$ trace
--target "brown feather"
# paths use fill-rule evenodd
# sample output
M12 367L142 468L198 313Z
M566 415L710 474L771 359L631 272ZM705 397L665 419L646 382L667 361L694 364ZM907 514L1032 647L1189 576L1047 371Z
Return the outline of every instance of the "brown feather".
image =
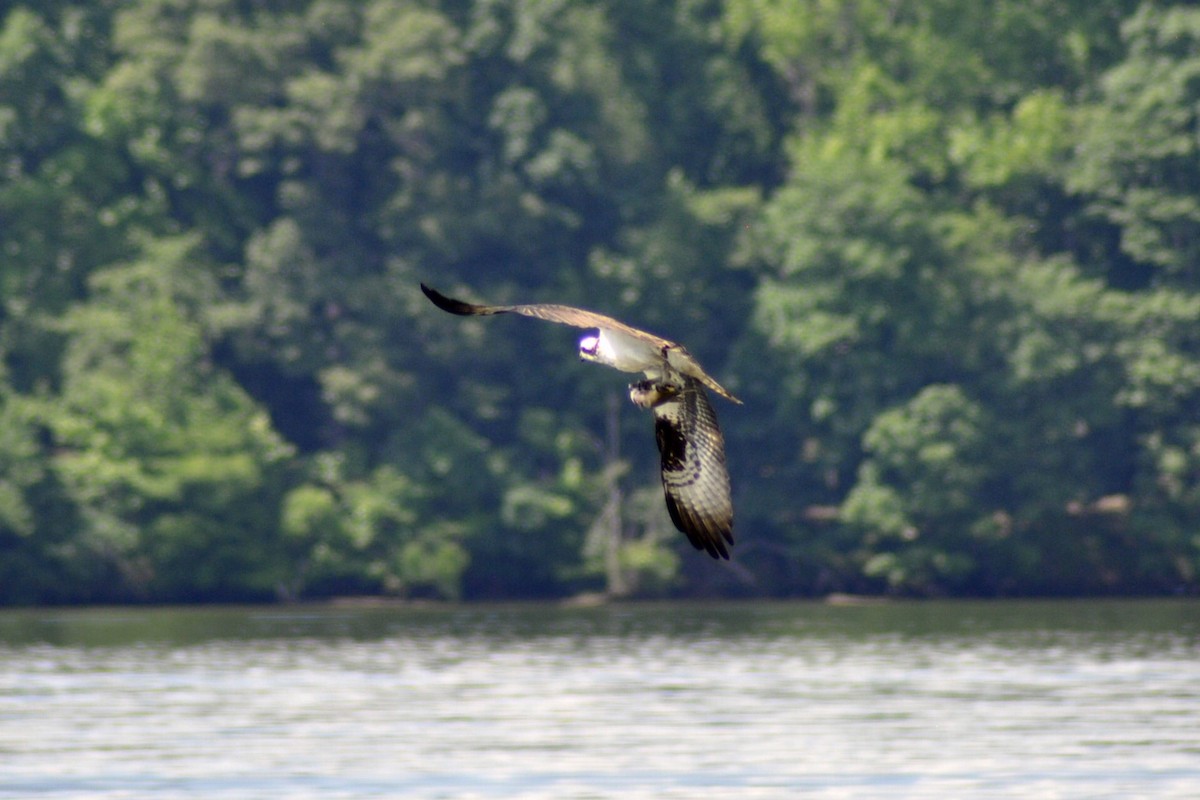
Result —
M660 453L662 482L668 511L675 526L686 535L695 548L707 551L714 558L730 558L726 544L733 545L733 514L729 478L725 463L724 442L714 411L699 383L687 378L681 392L654 406L656 439Z
M662 352L665 360L669 350L680 359L682 372L698 380L711 390L734 403L741 404L739 400L705 372L699 364L682 345L628 325L603 314L576 307L554 304L487 305L473 304L446 296L421 282L421 290L437 307L450 313L462 316L481 316L512 313L581 328L600 328L618 331L651 344Z
M661 477L668 514L675 526L688 537L690 544L716 558L730 558L728 546L733 544L733 513L729 477L725 462L724 442L715 413L704 390L705 386L734 402L741 403L710 377L681 345L631 327L608 316L569 306L550 304L504 305L490 306L470 303L445 296L422 283L421 290L437 307L449 313L470 317L513 313L577 327L614 330L653 344L662 353L664 367L683 384L677 387L675 377L668 382L645 381L631 386L631 400L643 407L651 407L655 416L655 433L660 456Z

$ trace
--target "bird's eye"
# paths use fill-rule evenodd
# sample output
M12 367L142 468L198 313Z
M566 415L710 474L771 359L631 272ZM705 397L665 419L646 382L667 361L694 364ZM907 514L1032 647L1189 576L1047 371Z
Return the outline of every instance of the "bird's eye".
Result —
M590 335L582 338L579 346L581 355L596 355L599 343L599 337Z

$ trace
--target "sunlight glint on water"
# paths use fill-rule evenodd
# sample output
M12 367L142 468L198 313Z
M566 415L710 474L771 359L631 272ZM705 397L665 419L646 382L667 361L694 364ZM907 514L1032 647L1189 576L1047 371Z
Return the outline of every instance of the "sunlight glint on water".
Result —
M1125 604L946 604L837 609L811 605L645 606L569 611L533 608L424 610L39 612L0 616L0 798L145 797L464 797L578 798L678 797L898 797L1200 797L1200 625L1195 604Z

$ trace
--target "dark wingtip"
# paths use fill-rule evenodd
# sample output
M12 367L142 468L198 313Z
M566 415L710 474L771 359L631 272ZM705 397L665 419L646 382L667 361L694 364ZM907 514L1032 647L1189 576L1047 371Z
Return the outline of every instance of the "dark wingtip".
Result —
M731 527L722 526L715 529L711 528L699 528L694 532L685 531L694 546L698 549L705 550L714 559L721 559L730 560L731 556L726 541L731 547L734 543Z
M477 307L465 302L448 297L431 288L422 282L420 287L425 296L439 308L449 313L466 316L477 313Z
M731 558L729 550L726 546L726 541L731 547L734 543L732 528L722 528L720 532L725 541L721 541L720 539L716 539L716 545L720 553L721 557L727 560Z
M730 556L728 550L724 544L720 539L711 539L700 536L687 531L683 531L687 536L689 542L696 550L707 553L713 560L729 560Z
M708 552L711 557L717 560L723 559L726 560L730 560L730 555L727 549L723 543L718 541L708 547Z

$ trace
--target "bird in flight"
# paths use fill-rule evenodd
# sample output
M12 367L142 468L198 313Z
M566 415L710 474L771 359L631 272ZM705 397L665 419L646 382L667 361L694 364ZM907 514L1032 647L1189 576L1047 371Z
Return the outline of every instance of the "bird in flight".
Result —
M666 506L673 523L698 550L704 550L714 558L729 558L728 546L733 545L733 510L722 434L705 388L735 403L742 403L703 370L683 346L630 326L602 314L570 306L553 304L477 305L448 297L421 283L422 292L440 309L461 316L482 316L511 313L596 331L580 339L579 357L627 372L643 372L647 379L629 385L631 400L638 406L653 411Z

